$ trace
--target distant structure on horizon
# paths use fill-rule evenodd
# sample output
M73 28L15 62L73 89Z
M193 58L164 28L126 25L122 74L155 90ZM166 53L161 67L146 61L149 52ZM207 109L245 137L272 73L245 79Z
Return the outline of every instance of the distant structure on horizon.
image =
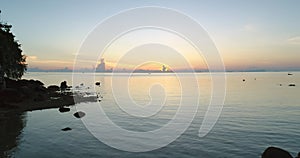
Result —
M101 58L100 64L98 64L98 66L96 68L96 72L105 72L106 68L105 70L105 63L104 58Z
M167 68L164 64L162 67L162 72L166 72L167 70Z

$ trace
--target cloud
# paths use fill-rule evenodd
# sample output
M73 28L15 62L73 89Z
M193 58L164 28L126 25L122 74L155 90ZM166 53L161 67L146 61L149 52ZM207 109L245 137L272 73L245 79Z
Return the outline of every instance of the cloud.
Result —
M27 56L27 59L30 60L36 60L37 58L37 56Z
M73 61L59 60L37 60L39 61L35 61L35 63L40 63L43 64L41 63L48 64L73 64L74 62Z
M300 36L296 36L296 37L289 38L288 41L290 44L300 44Z

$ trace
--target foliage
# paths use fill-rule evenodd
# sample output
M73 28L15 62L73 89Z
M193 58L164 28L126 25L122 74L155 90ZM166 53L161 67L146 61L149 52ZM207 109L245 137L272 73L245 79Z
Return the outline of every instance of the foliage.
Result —
M26 60L26 56L22 54L21 45L15 39L15 37L11 31L12 26L7 24L7 23L0 22L0 65L2 70L7 77L11 78L20 79L23 75L27 68ZM0 76L0 77L4 77L2 76Z

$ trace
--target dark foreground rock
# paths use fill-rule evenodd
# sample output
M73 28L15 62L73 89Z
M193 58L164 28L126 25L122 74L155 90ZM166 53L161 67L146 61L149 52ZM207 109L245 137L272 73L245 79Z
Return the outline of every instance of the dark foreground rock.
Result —
M263 158L294 158L289 154L290 153L282 149L275 147L269 147L263 152L262 157Z

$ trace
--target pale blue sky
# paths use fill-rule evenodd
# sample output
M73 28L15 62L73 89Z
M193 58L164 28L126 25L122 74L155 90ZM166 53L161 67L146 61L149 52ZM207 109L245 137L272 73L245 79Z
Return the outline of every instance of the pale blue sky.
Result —
M30 67L51 68L62 68L66 66L71 67L73 63L74 55L79 48L81 43L90 31L102 20L123 10L136 7L149 6L156 6L172 8L180 11L188 15L196 20L208 31L224 59L225 64L228 69L267 68L271 69L292 68L299 68L300 51L300 1L294 0L268 0L264 1L254 0L243 1L237 0L218 1L176 0L130 0L108 1L95 0L91 1L73 0L53 0L49 1L33 0L18 1L14 0L3 0L0 2L1 16L1 20L6 21L13 25L13 31L22 45L25 54L29 56L28 61Z

